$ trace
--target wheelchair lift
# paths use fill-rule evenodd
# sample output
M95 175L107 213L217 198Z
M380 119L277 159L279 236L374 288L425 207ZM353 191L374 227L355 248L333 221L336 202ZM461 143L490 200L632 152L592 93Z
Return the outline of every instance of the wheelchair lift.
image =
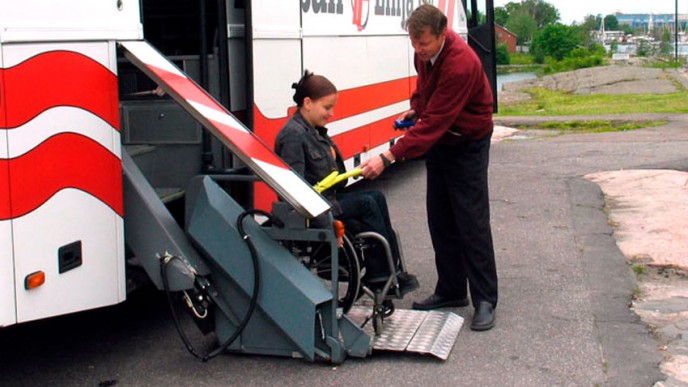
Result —
M278 215L266 214L273 219L270 227L263 227L222 188L209 175L193 179L186 191L185 230L180 230L130 158L125 155L125 206L148 216L127 217L125 227L128 233L141 235L132 248L155 285L171 292L182 292L189 309L203 332L214 332L219 343L218 352L275 355L341 363L347 356L366 357L373 349L427 353L446 360L463 322L462 318L451 312L397 310L385 319L377 334L369 322L374 308L356 304L347 314L339 304L339 267L337 239L332 227L306 228L307 218L324 217L332 224L329 203L279 159L269 148L173 64L144 41L121 43L127 57L235 154L261 179L277 192L289 206ZM315 276L285 245L284 241L317 241L330 247L332 269L326 278ZM158 251L155 258L146 243L153 237L164 240L166 251Z

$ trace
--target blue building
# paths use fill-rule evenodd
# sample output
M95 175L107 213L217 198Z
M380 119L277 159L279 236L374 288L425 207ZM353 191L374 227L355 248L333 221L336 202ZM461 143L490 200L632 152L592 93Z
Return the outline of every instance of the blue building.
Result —
M656 29L668 28L672 30L674 29L675 21L675 14L631 14L617 13L615 14L620 26L625 24L635 29L640 28L647 30L651 28ZM678 17L679 31L684 31L688 22L688 15L684 14L679 14Z

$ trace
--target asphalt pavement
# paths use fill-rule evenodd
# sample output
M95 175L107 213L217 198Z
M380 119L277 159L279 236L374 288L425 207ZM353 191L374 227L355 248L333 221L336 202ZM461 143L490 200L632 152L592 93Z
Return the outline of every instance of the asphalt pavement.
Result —
M548 386L650 386L667 378L658 368L663 356L653 333L629 307L637 287L636 277L617 246L604 207L604 197L598 185L582 177L588 174L611 170L661 168L688 171L688 116L667 114L668 126L618 133L543 136L541 132L527 132L492 145L490 175L492 221L499 278L500 297L495 328L485 332L473 332L467 327L473 312L471 307L451 309L467 320L446 362L427 355L375 351L365 359L350 358L338 366L286 358L226 354L205 363L192 358L180 341L160 292L145 291L134 295L123 305L7 328L0 330L0 385L96 386L101 385L143 386L172 384L182 386L272 385L306 386L319 385ZM387 196L393 221L400 235L408 267L421 281L421 288L396 303L397 308L411 308L411 303L432 293L436 277L425 212L425 172L423 159L397 164L376 181L359 183L358 188L380 188ZM213 340L195 335L191 338L203 349L210 348ZM512 123L519 118L497 117L497 122Z

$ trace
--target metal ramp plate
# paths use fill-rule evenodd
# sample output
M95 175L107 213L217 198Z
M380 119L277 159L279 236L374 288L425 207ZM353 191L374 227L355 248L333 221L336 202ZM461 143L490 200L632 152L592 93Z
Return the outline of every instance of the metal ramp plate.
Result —
M379 336L375 336L372 321L368 321L363 330L370 335L373 349L392 351L403 351L427 354L431 354L443 360L447 359L453 347L454 343L463 324L464 319L453 312L447 311L424 311L397 309L392 315L384 319L383 329ZM347 315L359 325L364 323L372 314L372 308L364 306L353 306Z

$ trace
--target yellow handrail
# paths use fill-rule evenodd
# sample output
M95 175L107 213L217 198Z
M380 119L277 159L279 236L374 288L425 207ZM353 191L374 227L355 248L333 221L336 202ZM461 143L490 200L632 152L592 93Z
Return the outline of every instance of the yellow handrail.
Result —
M338 183L351 177L355 177L359 176L362 172L362 171L359 167L348 172L341 174L340 175L338 171L334 171L319 182L314 185L313 187L316 192L321 193L325 191Z

